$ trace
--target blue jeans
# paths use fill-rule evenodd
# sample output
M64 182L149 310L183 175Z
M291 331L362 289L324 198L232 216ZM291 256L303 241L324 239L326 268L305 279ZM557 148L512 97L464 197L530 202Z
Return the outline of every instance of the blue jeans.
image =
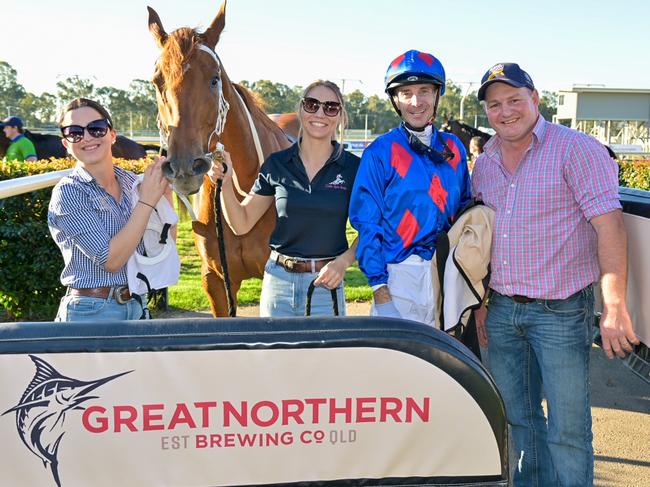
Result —
M260 300L260 317L280 317L305 316L305 308L309 284L317 277L319 273L295 273L289 272L270 258L266 263ZM313 293L311 303L311 315L333 316L333 308L331 291L323 286L317 286ZM344 285L342 281L336 290L338 302L339 316L345 316L345 304Z
M593 457L589 379L589 355L591 347L591 329L594 319L594 301L592 285L584 289L564 300L538 300L528 304L517 303L513 299L494 292L490 298L486 323L488 337L489 367L504 401L518 463L513 476L514 486L538 487L559 486L593 486ZM542 407L543 396L547 398L548 418L546 422Z
M91 297L66 295L61 300L57 315L54 321L104 321L127 320L138 320L142 315L143 309L141 304L135 299L131 299L124 304L120 304L115 301L112 295L106 299ZM141 298L146 300L146 295Z

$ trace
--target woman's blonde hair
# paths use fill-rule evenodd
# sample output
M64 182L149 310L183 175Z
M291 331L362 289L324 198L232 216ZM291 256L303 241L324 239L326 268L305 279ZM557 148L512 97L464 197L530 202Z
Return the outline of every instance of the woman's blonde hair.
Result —
M348 120L348 115L345 107L345 103L343 95L337 84L328 80L316 80L308 85L303 91L301 95L301 98L296 109L300 126L298 136L299 141L302 137L303 133L302 122L300 115L302 100L304 98L314 89L320 86L330 89L336 96L341 106L339 129L341 136L345 131ZM343 140L341 140L335 156L337 159L343 150ZM333 140L337 140L335 135Z

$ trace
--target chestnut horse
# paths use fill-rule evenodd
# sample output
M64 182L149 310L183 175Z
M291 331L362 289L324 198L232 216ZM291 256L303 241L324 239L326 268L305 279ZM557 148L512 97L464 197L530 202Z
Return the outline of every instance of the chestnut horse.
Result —
M300 122L298 118L298 114L295 112L287 112L289 113L273 114L268 114L269 118L279 126L285 133L288 136L294 140L298 139L300 127Z
M157 97L161 135L168 145L168 158L163 167L163 171L173 184L176 191L183 194L193 194L201 189L197 218L193 223L195 242L202 261L202 281L214 316L228 316L228 310L215 221L215 187L205 175L211 165L210 155L219 140L232 157L236 186L240 188L241 199L251 188L257 177L261 163L270 153L287 147L291 144L285 135L258 106L246 89L231 82L215 51L216 46L225 24L225 1L210 26L202 34L191 28L181 28L169 34L165 30L157 13L149 7L149 29L162 51L153 78ZM262 276L270 252L269 238L275 223L275 208L273 204L248 234L239 237L234 235L226 223L222 227L232 292L235 297L243 279Z

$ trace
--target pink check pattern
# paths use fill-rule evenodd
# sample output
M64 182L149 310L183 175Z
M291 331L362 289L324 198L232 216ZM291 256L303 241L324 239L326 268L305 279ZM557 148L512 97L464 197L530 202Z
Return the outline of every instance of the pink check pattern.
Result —
M533 140L514 175L508 173L502 164L499 137L495 136L485 145L485 152L478 158L472 177L472 195L494 209L496 213L493 231L490 287L504 295L521 295L543 299L564 299L599 279L596 232L589 222L592 218L621 208L618 193L618 168L603 146L591 136L544 120L540 115L533 132Z

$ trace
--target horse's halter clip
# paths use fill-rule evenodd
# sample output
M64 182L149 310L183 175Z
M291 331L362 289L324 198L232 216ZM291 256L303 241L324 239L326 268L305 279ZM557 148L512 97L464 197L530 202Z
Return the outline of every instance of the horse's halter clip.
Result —
M225 162L224 150L225 150L224 146L221 142L217 141L215 148L215 150L211 152L208 152L203 156L207 159L213 162L220 163L222 166L224 174L227 172L228 167Z

